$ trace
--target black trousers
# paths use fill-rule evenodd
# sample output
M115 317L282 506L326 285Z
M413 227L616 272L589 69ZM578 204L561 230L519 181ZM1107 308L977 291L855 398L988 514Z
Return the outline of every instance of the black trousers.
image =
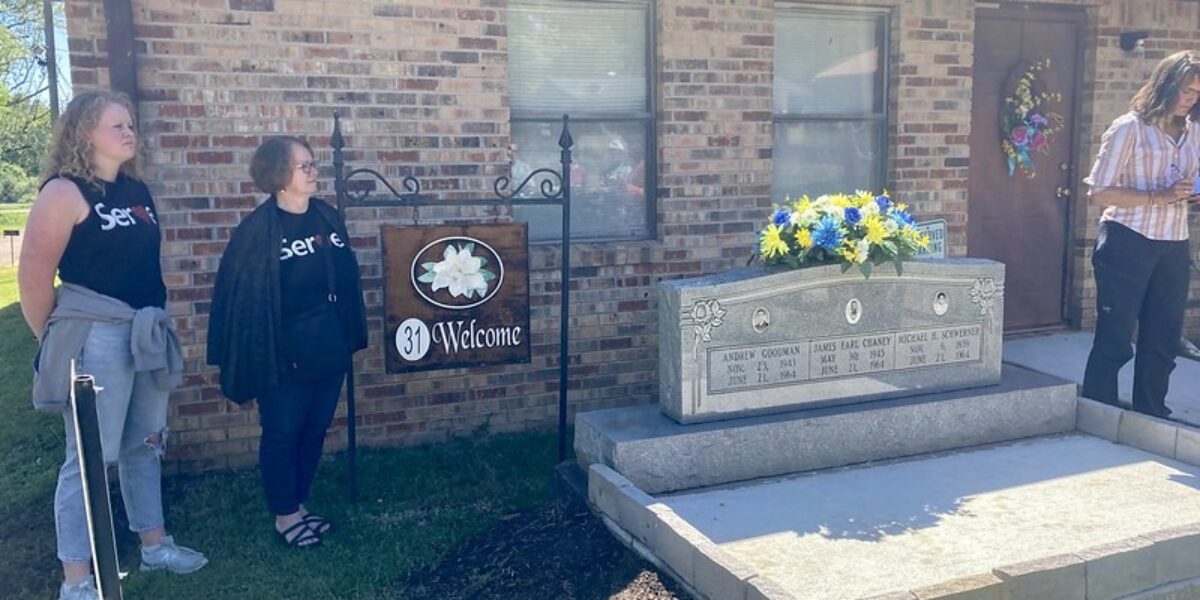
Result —
M320 459L327 430L334 415L346 373L342 373L315 381L296 381L282 375L279 385L273 392L258 399L262 435L260 445L260 470L268 507L273 515L286 515L296 512L300 504L306 502Z
M1165 399L1181 333L1188 294L1190 255L1188 241L1151 240L1116 222L1102 222L1092 261L1096 283L1098 317L1093 345L1087 362L1082 393L1084 397L1114 405L1118 398L1118 371L1135 355L1130 342L1135 326L1138 332L1133 393L1133 408L1139 412L1160 416L1166 415Z

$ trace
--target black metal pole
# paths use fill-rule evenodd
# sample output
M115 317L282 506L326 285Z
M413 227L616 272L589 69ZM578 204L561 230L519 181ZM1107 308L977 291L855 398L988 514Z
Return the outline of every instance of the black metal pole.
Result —
M356 472L356 455L357 451L356 436L355 383L355 371L352 359L346 375L347 421L348 446L347 451L347 475L348 495L351 503L356 503L358 498L358 490ZM340 126L340 115L335 111L334 116L335 123L331 141L333 152L334 181L337 209L343 223L346 221L345 190L344 158L343 154L344 142Z
M46 58L51 124L56 123L59 115L58 80L58 74L55 33L55 24L52 0L44 0L43 9L44 27L46 39Z
M563 114L563 129L559 139L562 181L562 252L561 277L560 340L558 442L558 462L566 461L567 453L568 376L569 346L569 301L571 230L570 211L572 146L573 142L568 126L569 116Z
M140 106L140 96L138 83L137 52L137 44L132 6L132 0L103 0L103 13L106 25L105 40L105 47L108 57L107 64L109 71L110 88L114 91L121 92L127 95L135 108Z
M101 444L96 406L96 391L94 378L90 375L76 375L73 382L71 407L76 441L76 447L81 473L82 487L92 553L93 566L99 597L103 600L120 600L122 596L114 528L109 500L107 472Z

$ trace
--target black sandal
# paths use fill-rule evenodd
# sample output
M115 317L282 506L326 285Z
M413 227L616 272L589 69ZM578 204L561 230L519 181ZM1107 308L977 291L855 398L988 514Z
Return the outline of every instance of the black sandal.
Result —
M294 524L283 531L276 530L276 534L281 542L290 548L297 549L308 549L320 546L321 540L317 533L310 526L304 519Z
M329 533L333 529L333 525L329 520L314 514L309 513L301 520L310 526L310 529L320 536L323 536Z

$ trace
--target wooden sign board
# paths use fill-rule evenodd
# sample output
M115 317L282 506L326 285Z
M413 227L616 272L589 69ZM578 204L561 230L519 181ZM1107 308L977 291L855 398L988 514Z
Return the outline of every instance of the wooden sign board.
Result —
M489 365L531 362L527 227L526 223L473 225L403 226L384 225L381 229L384 268L386 372L397 373Z

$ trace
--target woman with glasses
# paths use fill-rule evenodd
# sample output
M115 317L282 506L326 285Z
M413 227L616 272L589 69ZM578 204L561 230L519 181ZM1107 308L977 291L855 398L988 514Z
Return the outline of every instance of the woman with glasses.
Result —
M1166 418L1172 411L1164 404L1183 325L1189 285L1189 206L1200 199L1194 192L1194 179L1200 177L1200 54L1185 50L1162 59L1130 103L1130 111L1114 120L1102 137L1100 150L1087 179L1090 204L1103 208L1093 258L1098 314L1094 342L1085 369L1082 396L1114 405L1118 402L1118 372L1131 358L1135 359L1132 404L1135 411ZM1129 342L1137 329L1136 355Z
M256 186L270 197L237 226L222 257L216 278L208 332L207 361L219 367L222 392L238 404L257 398L261 425L260 468L268 508L274 516L275 531L282 542L293 548L314 548L333 527L328 520L309 512L306 503L353 352L367 347L367 335L359 269L344 223L335 208L315 197L318 171L309 144L293 136L269 137L254 153L249 172Z

